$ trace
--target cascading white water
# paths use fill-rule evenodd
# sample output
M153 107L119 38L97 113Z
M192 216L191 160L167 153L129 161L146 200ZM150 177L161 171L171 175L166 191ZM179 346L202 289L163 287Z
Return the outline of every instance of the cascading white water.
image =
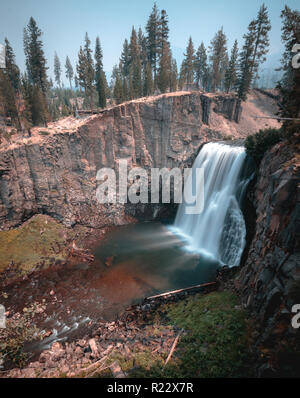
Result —
M243 215L240 208L239 201L245 186L249 180L241 180L240 178L246 155L243 147L234 146L218 143L208 143L202 148L193 165L193 175L196 175L195 168L204 168L204 204L203 211L199 214L187 214L186 209L189 205L184 202L180 204L172 230L177 233L183 236L187 242L187 249L193 251L198 251L213 258L221 263L230 266L234 266L239 265L240 260L245 244L246 229ZM195 185L198 182L193 178L188 178L185 189L192 189L195 193Z

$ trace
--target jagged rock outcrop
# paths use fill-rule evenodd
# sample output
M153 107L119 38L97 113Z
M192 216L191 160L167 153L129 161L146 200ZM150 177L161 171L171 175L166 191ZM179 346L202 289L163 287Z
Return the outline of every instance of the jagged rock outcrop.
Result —
M183 167L204 142L223 138L221 132L210 128L210 119L215 107L217 112L231 119L234 111L239 106L236 97L225 95L223 99L198 93L173 93L152 98L133 101L106 110L102 113L88 118L75 129L67 131L40 131L45 136L38 141L28 139L5 150L0 150L0 228L5 229L17 226L33 215L39 213L49 215L61 221L69 227L77 223L93 227L102 227L108 225L120 225L128 222L132 216L144 214L144 219L152 219L159 216L163 206L157 205L147 205L135 206L99 204L96 199L96 172L103 167L117 168L120 159L127 159L129 167L137 165L145 168L156 167Z
M236 282L236 286L240 290L245 305L255 313L261 328L261 334L258 339L258 343L270 343L272 348L276 350L284 336L292 336L300 332L291 326L292 313L291 309L294 304L300 304L295 295L296 290L300 299L300 283L300 167L299 146L283 142L278 144L265 154L260 166L254 193L254 204L256 208L256 231L249 252L248 258Z
M228 118L227 119L235 121L237 123L239 123L241 116L242 111L241 100L234 97L230 98L229 98L222 96L215 96L215 105L213 109L216 113L219 113L226 116Z

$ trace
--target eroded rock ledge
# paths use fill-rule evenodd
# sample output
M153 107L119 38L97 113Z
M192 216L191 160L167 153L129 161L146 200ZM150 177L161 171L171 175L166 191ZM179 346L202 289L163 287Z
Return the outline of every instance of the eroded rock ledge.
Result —
M236 281L236 285L242 294L244 304L256 314L261 328L259 336L257 340L258 344L270 344L271 349L279 352L286 343L293 344L293 340L300 331L291 327L292 314L291 309L293 305L300 302L300 249L300 159L299 155L300 151L299 145L282 142L266 153L261 163L254 192L254 202L257 218L255 235L251 245L246 263Z
M68 131L53 131L42 134L38 142L34 137L0 151L0 229L7 229L17 226L37 213L50 215L68 226L77 224L98 228L109 225L119 225L127 223L137 214L144 214L145 219L153 219L160 216L161 206L157 205L143 208L121 205L100 205L96 200L96 172L103 167L117 168L119 159L127 159L129 166L139 165L146 168L155 167L181 167L193 157L201 145L207 141L223 139L222 133L216 129L216 119L238 120L241 111L239 102L236 97L228 95L221 96L205 95L198 93L175 93L126 103L107 110L100 114L89 117L77 127ZM213 118L215 127L209 126Z

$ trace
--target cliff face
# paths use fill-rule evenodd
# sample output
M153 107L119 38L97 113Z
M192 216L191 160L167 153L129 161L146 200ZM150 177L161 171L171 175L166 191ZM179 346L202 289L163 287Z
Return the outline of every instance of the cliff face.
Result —
M182 167L197 151L201 144L209 140L222 139L222 133L209 127L214 107L218 113L233 120L239 112L240 104L237 99L230 96L218 97L208 96L197 93L176 93L130 102L115 107L81 121L76 128L62 130L40 128L34 136L0 151L0 228L5 229L18 225L36 213L49 214L69 226L78 223L93 227L101 227L107 225L118 225L128 222L131 217L144 213L144 219L152 219L159 215L162 206L156 206L102 205L96 201L96 172L103 167L117 168L119 159L127 159L129 167L139 165L146 168L155 167Z
M237 288L241 291L244 302L258 317L262 329L259 341L263 341L297 331L291 328L291 308L295 303L300 303L295 296L295 289L299 295L300 279L300 169L299 146L289 145L285 142L277 145L265 154L260 167L254 193L254 203L257 218L255 235L251 245L246 263L237 281Z

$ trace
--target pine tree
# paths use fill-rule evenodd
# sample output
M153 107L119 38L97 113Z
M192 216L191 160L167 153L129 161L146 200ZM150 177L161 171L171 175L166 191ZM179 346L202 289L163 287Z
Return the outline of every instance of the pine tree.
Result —
M93 93L94 87L93 83L94 83L95 74L91 48L90 47L91 43L87 33L86 32L84 47L80 47L78 55L78 62L76 68L77 69L78 81L79 84L84 90L86 98L86 101L88 101L90 109L94 108L93 107Z
M74 74L73 68L69 58L67 55L65 65L65 71L66 69L65 75L69 81L71 91L73 90L72 87L72 82Z
M81 45L80 48L78 55L78 62L76 66L77 73L78 79L78 83L80 87L80 91L83 88L85 91L86 84L85 65L85 56Z
M127 79L124 77L122 77L122 93L123 101L126 101L130 99L129 92L128 83L128 79ZM120 74L121 76L121 73Z
M158 9L156 3L154 3L153 7L146 26L147 38L147 43L148 59L152 67L154 74L154 80L156 83L157 68L157 64L159 56L159 50L160 28L160 18Z
M147 41L143 33L141 28L139 28L138 35L138 42L140 50L140 54L141 62L143 70L144 70L148 62L147 47Z
M237 70L238 64L237 66L238 52L238 44L237 40L235 40L231 53L230 61L229 62L228 67L225 74L225 81L224 86L227 93L235 86L237 78Z
M245 41L241 52L239 56L239 69L237 83L238 93L238 97L244 101L247 99L247 95L250 89L253 76L253 58L255 38L256 25L254 20L250 22L248 28L248 32L244 36Z
M19 90L20 86L20 71L18 67L15 62L15 55L11 46L7 38L5 38L5 54L6 68L6 72L10 81L15 92L16 94Z
M185 53L184 56L185 57L182 63L181 72L181 76L180 78L183 83L187 83L190 84L194 82L194 70L195 52L193 42L191 36L189 39L187 48Z
M50 118L48 107L45 98L44 94L41 89L38 85L33 85L26 74L22 78L22 83L21 87L22 91L22 95L24 100L25 106L21 114L22 118L22 123L24 126L24 128L28 130L30 135L30 129L31 125L46 125Z
M100 108L105 108L107 105L107 82L105 72L102 70L100 73L99 80L97 84L97 89L98 93L99 103Z
M23 30L23 46L25 58L25 62L26 70L27 71L26 76L28 80L28 82L32 82L32 78L30 74L31 68L30 63L29 44L29 36L26 26Z
M170 86L171 66L172 59L170 50L168 42L165 41L163 44L162 52L159 63L158 83L158 87L161 92L165 93Z
M77 75L75 74L74 80L75 88L77 89L79 87L79 83Z
M138 42L136 31L133 26L130 42L129 48L130 64L130 71L131 81L133 93L133 98L138 98L142 96L142 70L141 63L140 48Z
M168 22L169 24L168 16L166 12L167 11L163 9L161 12L160 23L160 28L161 42L163 43L167 42L169 45L169 29Z
M143 95L145 96L149 96L153 94L154 85L153 80L151 64L148 62L144 70L143 79Z
M258 72L259 64L263 63L266 59L265 55L266 55L268 51L269 43L268 33L271 28L270 20L269 20L266 6L263 3L259 10L257 17L254 22L255 22L255 38L252 63L251 69L251 73L254 74Z
M165 10L162 10L158 27L158 45L159 63L157 83L159 90L163 93L170 89L172 77L172 55L170 47L169 38L168 16Z
M129 44L127 39L126 38L123 45L123 49L120 60L120 66L122 75L126 78L128 77L129 73L130 61L129 48Z
M157 49L159 60L162 55L163 51L163 49L166 42L169 47L170 47L169 38L169 28L168 23L169 23L167 14L165 10L161 11L160 19L158 23L158 40Z
M89 100L90 107L92 110L93 106L93 85L95 73L94 68L92 55L92 51L90 47L91 43L87 33L86 32L85 39L85 43L83 52L84 54L85 68L84 66L85 76L85 92Z
M186 81L185 74L185 69L184 60L181 64L179 75L178 84L179 90L182 90L185 82Z
M293 51L294 44L300 44L300 12L297 10L292 10L287 6L281 11L282 25L282 33L281 38L285 45L285 49L281 61L284 74L280 82L279 87L282 99L281 104L282 107L280 112L281 116L291 118L300 118L300 68L293 68L292 59L295 55ZM284 131L288 137L292 136L295 132L299 132L300 128L300 124L298 120L284 121Z
M33 124L42 124L46 125L50 118L48 110L47 98L46 97L48 92L49 84L47 77L46 59L44 55L43 44L41 39L42 33L38 27L35 20L31 17L28 24L24 30L24 36L23 40L25 57L25 61L27 72L27 78L30 89L27 93L30 93L30 97L28 101L30 101L30 111L27 112L31 114L31 119Z
M123 89L121 76L119 68L116 65L113 69L112 75L113 83L113 96L117 105L123 102L124 98L123 93Z
M7 71L4 69L0 69L0 99L2 99L5 117L11 118L12 123L18 130L21 128L20 124L18 111L16 101L15 93Z
M208 78L208 72L207 55L205 47L203 43L202 41L197 51L195 59L195 78L197 86L202 88L203 90L207 90Z
M96 38L95 56L94 54L95 60L95 75L96 87L98 95L98 103L101 109L106 107L106 88L107 84L105 74L103 70L103 55L99 37Z
M209 48L211 53L210 57L212 74L211 89L214 92L221 86L222 78L224 75L224 66L226 63L226 56L228 60L227 52L227 48L226 46L227 40L226 36L223 31L222 27L216 34L212 40Z
M55 51L54 60L54 74L55 80L58 86L61 88L61 64L58 56L56 52Z
M47 89L47 73L46 60L44 55L43 44L40 38L42 36L42 32L38 27L35 20L31 17L27 26L25 30L24 39L24 49L26 60L26 65L29 79L31 83L38 86L44 95L46 95Z
M47 122L49 121L50 117L48 110L47 105L44 94L39 86L35 85L32 86L31 98L31 100L32 121L34 125L43 125L47 126Z
M21 78L21 87L22 97L24 102L24 106L22 111L21 112L22 123L24 127L24 129L28 131L29 135L31 135L30 130L31 125L32 127L32 109L31 105L32 93L32 86L28 77L26 73L24 73Z
M174 92L177 91L177 82L178 74L177 63L175 59L172 59L171 64L170 84L170 92Z

